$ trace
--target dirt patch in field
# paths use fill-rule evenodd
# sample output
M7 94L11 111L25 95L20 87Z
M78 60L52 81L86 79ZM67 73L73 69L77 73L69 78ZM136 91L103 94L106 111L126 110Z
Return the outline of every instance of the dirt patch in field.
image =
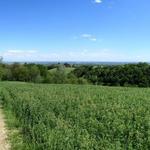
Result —
M2 112L2 110L0 107L0 150L10 150L10 144L9 146L7 135L7 131L5 125L4 116Z

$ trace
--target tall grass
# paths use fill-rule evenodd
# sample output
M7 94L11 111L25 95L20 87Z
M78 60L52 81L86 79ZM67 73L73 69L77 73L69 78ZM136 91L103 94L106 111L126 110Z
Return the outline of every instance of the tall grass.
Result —
M22 134L26 142L29 143L29 149L42 150L117 150L122 150L126 149L133 150L145 150L150 149L150 89L134 88L123 88L90 86L86 85L82 86L72 85L45 85L4 82L5 83L0 83L0 98L3 106L12 112L19 121L19 125L22 129Z

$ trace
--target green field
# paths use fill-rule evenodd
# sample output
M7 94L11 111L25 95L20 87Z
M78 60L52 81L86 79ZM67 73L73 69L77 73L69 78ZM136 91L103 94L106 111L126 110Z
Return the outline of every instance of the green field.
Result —
M65 67L64 70L66 74L68 74L76 68L70 67ZM52 68L54 69L50 69L49 72L51 73L55 73L57 70L57 68Z
M18 123L18 128L21 129L21 133L27 145L24 149L41 150L114 150L146 150L150 149L150 88L132 88L108 87L85 85L62 85L34 84L10 82L0 82L0 100L5 110L9 110L16 116Z

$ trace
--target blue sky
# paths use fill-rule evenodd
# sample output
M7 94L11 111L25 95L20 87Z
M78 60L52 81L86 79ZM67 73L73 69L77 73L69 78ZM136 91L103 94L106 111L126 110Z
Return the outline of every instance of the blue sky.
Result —
M0 56L3 56L5 61L150 61L150 1L148 0L0 0Z

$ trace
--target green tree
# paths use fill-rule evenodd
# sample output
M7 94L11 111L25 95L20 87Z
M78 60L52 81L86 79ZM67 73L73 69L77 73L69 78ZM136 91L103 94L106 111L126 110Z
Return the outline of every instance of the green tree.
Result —
M32 82L41 82L40 70L39 69L36 65L31 65L29 68L29 81Z

